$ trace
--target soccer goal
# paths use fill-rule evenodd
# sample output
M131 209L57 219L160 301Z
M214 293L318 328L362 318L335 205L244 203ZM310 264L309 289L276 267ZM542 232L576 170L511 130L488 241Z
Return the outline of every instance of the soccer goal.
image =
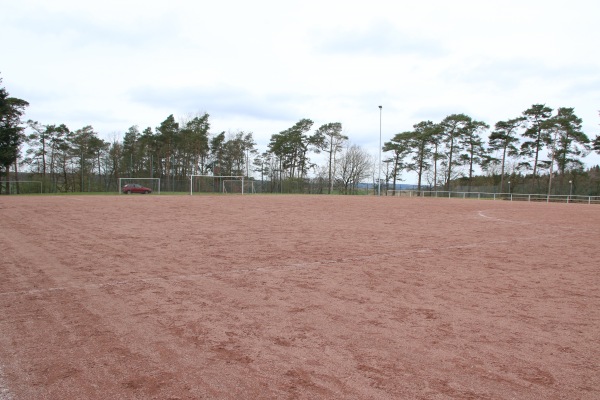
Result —
M138 185L149 188L153 194L160 194L160 178L119 178L118 181L119 181L118 188L120 195L127 191L123 188L127 185Z
M190 195L197 193L236 193L240 194L255 193L253 182L248 181L244 176L226 176L204 175L190 175Z
M0 192L5 192L9 194L40 194L43 192L42 185L42 181L0 181L1 188Z

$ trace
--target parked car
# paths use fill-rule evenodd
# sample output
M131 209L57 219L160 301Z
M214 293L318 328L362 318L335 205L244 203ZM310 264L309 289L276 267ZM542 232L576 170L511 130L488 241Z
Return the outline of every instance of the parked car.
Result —
M147 194L152 192L152 189L150 188L145 187L138 184L127 184L122 187L122 192L126 194L136 193Z

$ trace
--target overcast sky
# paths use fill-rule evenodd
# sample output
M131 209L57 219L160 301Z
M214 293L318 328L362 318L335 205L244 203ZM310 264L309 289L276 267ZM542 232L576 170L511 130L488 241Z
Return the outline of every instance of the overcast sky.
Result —
M329 122L340 122L351 141L377 154L379 141L380 104L383 142L423 120L438 122L451 113L465 113L492 126L498 121L513 118L533 104L542 103L553 108L574 107L590 139L600 133L600 29L598 24L599 0L436 1L311 1L224 0L216 1L54 1L0 0L0 75L10 95L30 101L26 117L44 124L66 124L72 131L91 124L106 141L121 136L132 125L155 128L172 113L177 120L192 114L209 112L212 132L252 132L262 152L272 135L290 127L303 117L313 119L315 128ZM589 165L600 163L600 156L592 155L583 160Z

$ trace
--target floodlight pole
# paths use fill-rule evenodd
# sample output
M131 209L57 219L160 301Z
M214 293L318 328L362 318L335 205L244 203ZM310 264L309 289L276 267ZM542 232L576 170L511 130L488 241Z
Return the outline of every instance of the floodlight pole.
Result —
M174 153L172 156L172 161L171 165L172 171L172 191L174 194L175 190L175 170L174 163L175 159L174 158Z
M379 132L380 130L379 141L379 162L378 183L378 196L381 196L381 162L382 142L381 144L382 138L382 123L381 125L382 117L382 105L379 105L380 113L380 127Z
M573 188L573 181L571 180L569 180L570 188L570 192L569 197L567 201L567 203L571 200Z

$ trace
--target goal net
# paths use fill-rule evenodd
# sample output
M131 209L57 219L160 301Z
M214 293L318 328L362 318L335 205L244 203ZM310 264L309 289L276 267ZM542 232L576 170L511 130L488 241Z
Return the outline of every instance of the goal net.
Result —
M197 193L215 193L240 194L255 193L254 182L248 180L243 176L225 176L203 175L192 175L190 178L190 195Z
M160 194L160 178L119 178L119 182L118 189L120 194L123 194L125 192L124 187L127 185L139 185L143 187L151 189L151 194Z

